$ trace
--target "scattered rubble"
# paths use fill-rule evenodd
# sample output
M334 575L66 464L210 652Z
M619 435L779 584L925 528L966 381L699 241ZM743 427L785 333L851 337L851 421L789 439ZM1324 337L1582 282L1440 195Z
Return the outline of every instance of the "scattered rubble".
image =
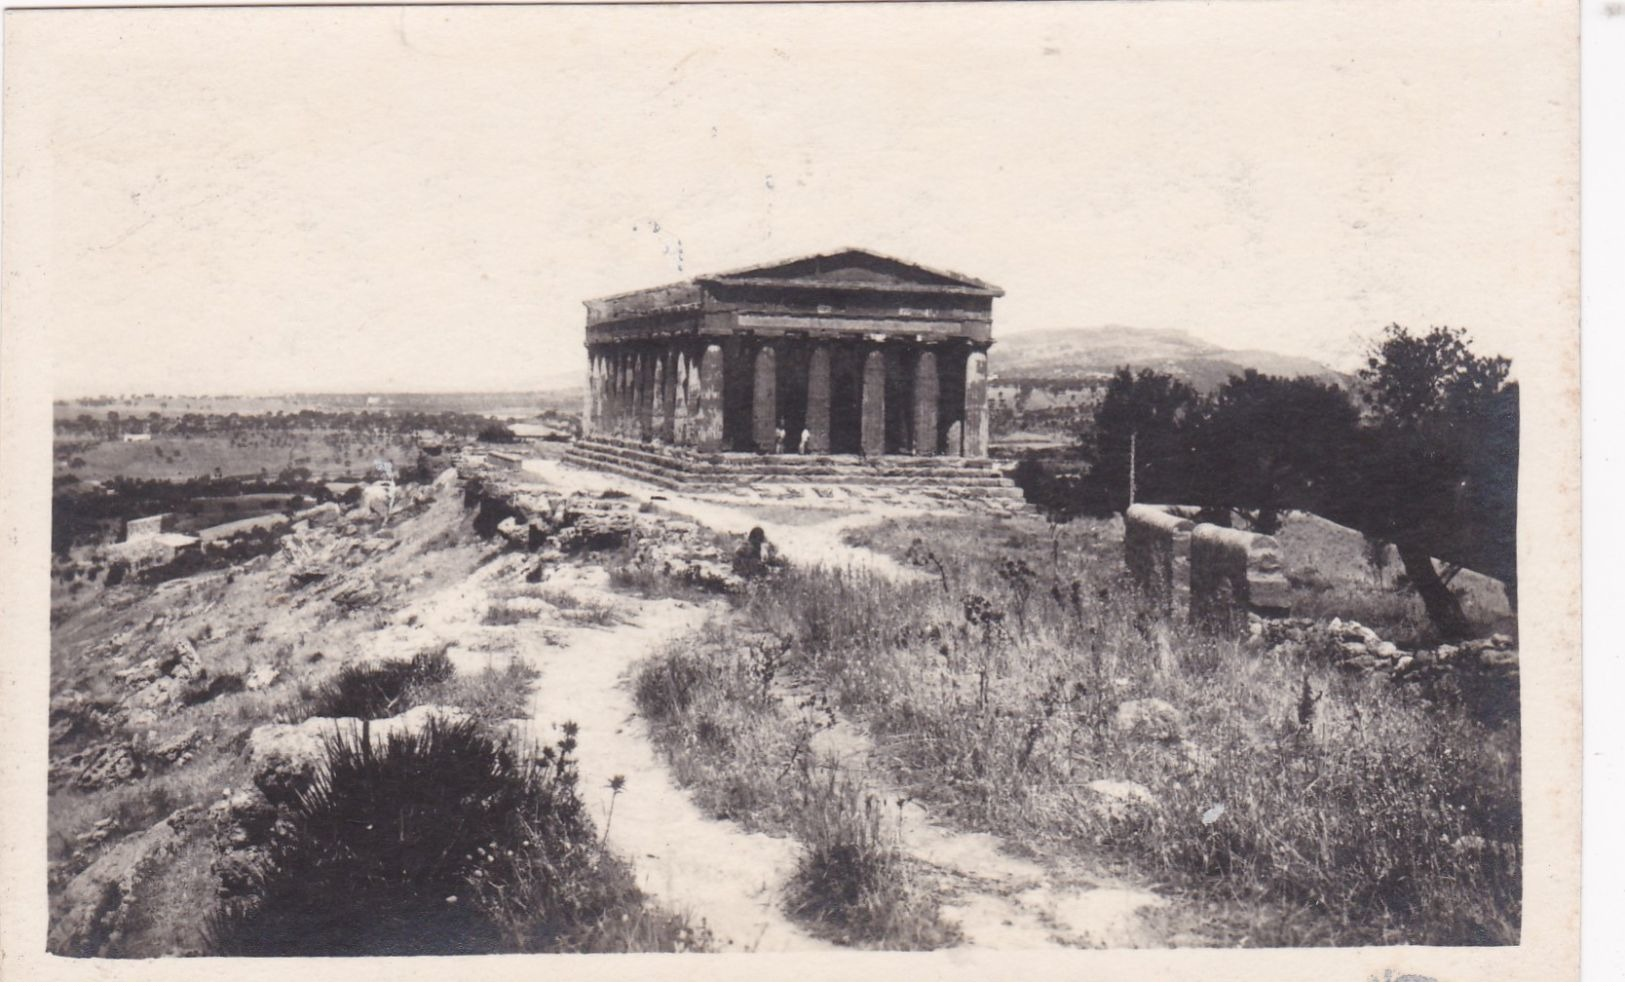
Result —
M1290 645L1325 655L1334 666L1349 672L1386 673L1397 679L1411 679L1454 669L1468 669L1516 675L1519 661L1514 640L1505 634L1412 650L1403 649L1356 621L1337 618L1324 622L1310 618L1262 618L1254 615L1249 622L1248 641L1273 651Z

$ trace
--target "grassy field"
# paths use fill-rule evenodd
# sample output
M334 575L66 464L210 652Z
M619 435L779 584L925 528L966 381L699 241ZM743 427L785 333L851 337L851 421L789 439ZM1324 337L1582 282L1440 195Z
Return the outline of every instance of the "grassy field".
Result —
M763 828L804 832L811 823L802 777L817 777L811 738L840 724L867 734L896 786L965 829L993 833L1041 859L1105 860L1198 904L1213 942L1257 946L1511 943L1519 939L1521 860L1518 723L1483 723L1449 697L1333 670L1326 656L1291 647L1272 653L1199 634L1147 611L1122 575L1119 522L1079 521L1053 533L1038 519L955 519L952 539L930 518L889 521L848 537L917 566L926 577L907 583L855 571L799 569L749 595L738 620L677 644L638 679L643 705L680 777L713 812ZM914 947L928 947L930 934L913 934Z

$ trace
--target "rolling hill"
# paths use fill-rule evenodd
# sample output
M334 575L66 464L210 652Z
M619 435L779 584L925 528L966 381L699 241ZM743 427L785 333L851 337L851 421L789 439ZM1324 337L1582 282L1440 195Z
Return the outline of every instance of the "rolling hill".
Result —
M1351 377L1315 360L1263 350L1228 350L1177 329L1145 329L1113 325L1088 328L1071 328L1018 332L1000 336L990 355L991 372L998 378L1064 382L1110 373L1123 366L1139 369L1149 368L1182 378L1204 393L1214 391L1231 376L1249 369L1276 376L1311 376L1346 387L1351 383Z

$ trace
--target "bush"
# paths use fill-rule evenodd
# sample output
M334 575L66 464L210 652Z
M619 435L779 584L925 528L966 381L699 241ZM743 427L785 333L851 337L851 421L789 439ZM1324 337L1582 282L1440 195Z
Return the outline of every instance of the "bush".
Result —
M884 805L840 770L831 768L804 775L796 827L804 847L787 891L790 913L821 926L839 941L867 943L895 950L927 950L954 943L959 937L958 928L939 921L936 904L916 888L906 856L901 852L897 840L884 834Z
M422 731L371 745L365 733L333 736L328 743L325 763L296 805L286 832L275 844L249 903L223 910L210 926L211 951L228 955L403 955L644 948L669 950L702 944L677 920L647 911L625 867L604 854L577 789L572 725L560 746L529 757L472 722L431 721Z
M456 670L442 648L404 660L354 664L344 667L331 679L318 688L307 704L305 717L352 717L366 719L388 718L404 710L407 693L411 688L445 682L451 678Z

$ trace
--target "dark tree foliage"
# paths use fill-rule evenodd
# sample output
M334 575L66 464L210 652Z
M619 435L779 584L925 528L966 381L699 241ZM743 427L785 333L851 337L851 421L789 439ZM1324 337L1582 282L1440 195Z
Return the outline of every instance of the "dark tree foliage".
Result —
M1359 413L1344 390L1309 377L1285 378L1263 375L1249 369L1243 376L1233 376L1197 414L1190 417L1187 427L1193 455L1188 498L1200 505L1252 511L1252 528L1267 534L1277 532L1283 510L1300 509L1322 512L1339 499L1350 477L1349 460L1356 441Z
M480 429L477 435L479 441L490 443L513 443L517 441L517 436L507 425L493 421Z
M1408 577L1422 599L1437 632L1449 639L1471 632L1459 603L1432 559L1483 572L1502 581L1515 608L1519 395L1506 358L1475 356L1465 329L1434 328L1422 335L1393 324L1375 341L1360 376L1363 410L1342 389L1310 378L1284 379L1251 372L1232 378L1208 401L1174 377L1151 370L1118 370L1096 412L1094 432L1079 443L1089 468L1078 482L1056 483L1037 463L1025 472L1023 486L1033 499L1071 498L1073 509L1123 509L1128 504L1130 448L1133 441L1137 501L1194 504L1227 519L1231 510L1252 514L1253 528L1273 533L1284 510L1301 509L1324 515L1398 547Z
M1360 375L1369 396L1371 419L1364 435L1358 493L1341 510L1352 525L1394 544L1438 631L1449 638L1470 632L1458 600L1438 573L1432 558L1440 558L1485 572L1507 584L1509 601L1516 600L1516 532L1519 413L1517 384L1508 380L1509 361L1500 357L1479 357L1470 351L1470 337L1460 328L1437 327L1422 335L1391 324L1375 344Z
M1146 369L1136 374L1125 368L1118 370L1109 383L1095 415L1091 480L1114 510L1125 509L1129 502L1129 473L1131 453L1135 463L1136 499L1147 502L1179 500L1188 483L1192 459L1184 426L1187 418L1199 407L1199 396L1193 388L1169 375Z

